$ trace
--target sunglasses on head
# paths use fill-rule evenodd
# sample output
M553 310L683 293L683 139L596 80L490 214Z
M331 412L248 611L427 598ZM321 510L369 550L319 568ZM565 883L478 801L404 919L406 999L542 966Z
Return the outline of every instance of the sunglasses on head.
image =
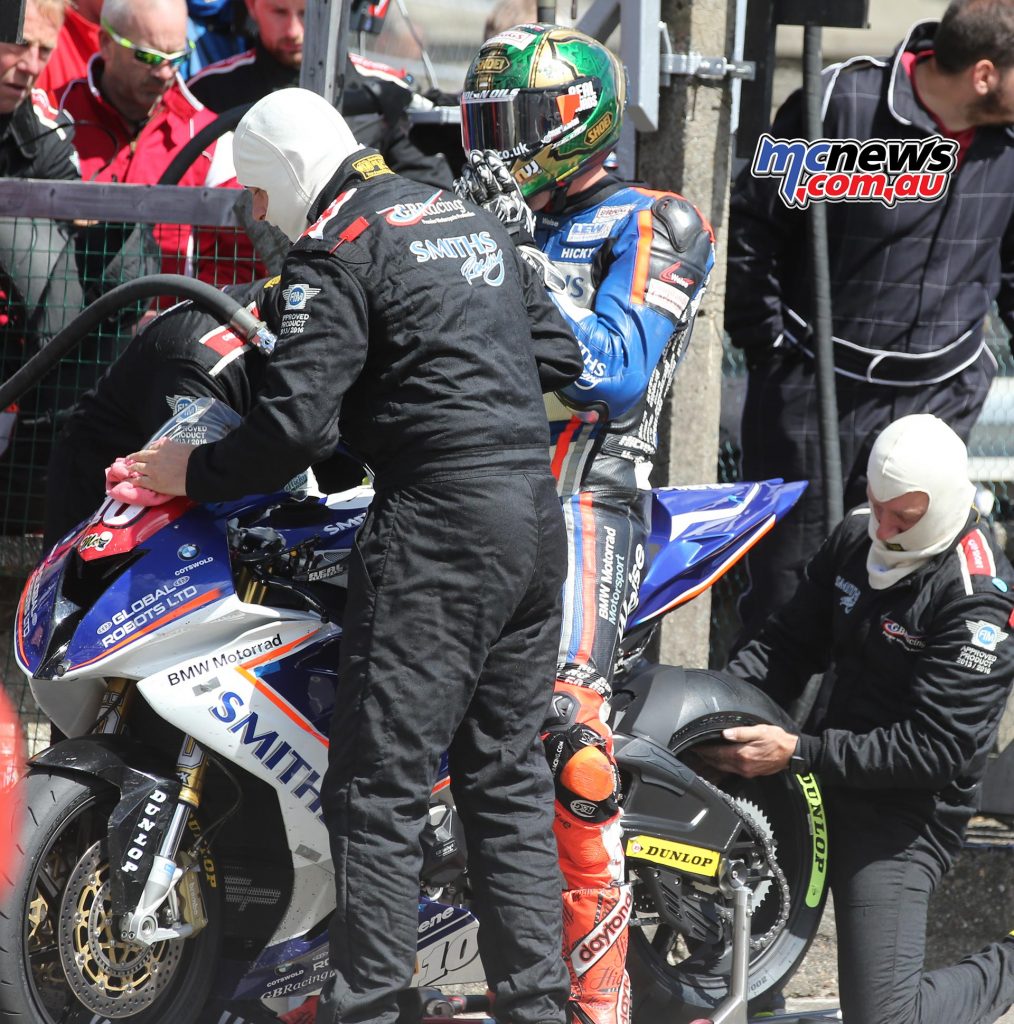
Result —
M166 53L156 49L140 46L120 35L103 19L100 24L114 43L131 50L136 60L150 67L158 67L168 62L174 69L178 69L187 61L194 44L189 40L185 49L175 53Z

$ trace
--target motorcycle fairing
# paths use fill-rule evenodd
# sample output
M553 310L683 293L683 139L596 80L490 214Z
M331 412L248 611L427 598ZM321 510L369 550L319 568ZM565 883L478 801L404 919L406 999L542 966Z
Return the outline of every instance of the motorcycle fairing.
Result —
M152 516L171 532L146 548L140 547L88 562L74 544L58 546L29 579L19 613L17 655L20 666L32 677L70 679L102 663L102 670L110 674L128 647L162 641L191 627L193 614L234 594L224 524L203 508L192 508L169 525L156 509L145 509L135 523L146 523ZM164 653L163 664L175 659Z
M110 557L132 551L166 526L178 519L196 503L184 497L178 497L163 505L152 507L128 504L108 497L88 524L81 530L73 545L82 559L86 561Z
M228 984L218 990L221 996L236 1000L289 997L323 986L333 973L330 967L327 929L309 940L295 939L266 948L236 985Z
M327 767L327 738L300 709L272 687L270 667L278 661L300 658L314 646L338 634L338 628L307 613L291 612L292 620L263 623L209 653L146 677L136 687L156 714L242 770L266 782L276 793L294 869L292 898L270 942L277 943L305 934L334 906L334 874L327 832L321 818L320 785Z
M478 938L478 921L470 911L463 907L445 904L422 897L419 904L419 928L417 968L411 984L415 987L469 983L486 981L479 957Z
M627 621L627 631L665 614L705 590L759 541L794 504L807 486L806 482L785 483L775 479L760 482L657 488L652 493L651 530L648 542L648 567L640 587L638 604Z
M422 896L419 902L419 931L417 969L412 980L412 986L463 984L472 984L484 981L477 940L478 921L466 908L447 904ZM295 938L266 948L234 989L230 981L218 993L232 999L278 998L297 995L319 989L332 975L329 958L327 929L310 939Z

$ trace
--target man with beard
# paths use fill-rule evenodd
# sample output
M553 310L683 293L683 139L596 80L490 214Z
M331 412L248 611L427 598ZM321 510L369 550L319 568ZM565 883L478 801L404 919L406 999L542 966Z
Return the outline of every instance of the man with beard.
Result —
M915 411L937 414L967 441L997 367L984 339L983 322L995 301L1006 325L1014 327L1014 136L1014 4L1009 0L954 0L939 21L915 24L891 58L856 57L824 70L822 137L893 145L902 142L946 156L946 190L934 201L848 201L827 203L835 372L846 509L865 499L867 457L876 434L895 418ZM742 423L743 477L809 479L811 486L783 525L748 557L751 586L740 607L747 638L769 612L791 596L804 564L825 537L813 332L815 312L805 210L787 205L779 195L780 179L754 176L746 168L734 187L730 217L726 327L733 345L745 351L748 387ZM776 140L805 138L802 96L797 91L780 109L770 133Z

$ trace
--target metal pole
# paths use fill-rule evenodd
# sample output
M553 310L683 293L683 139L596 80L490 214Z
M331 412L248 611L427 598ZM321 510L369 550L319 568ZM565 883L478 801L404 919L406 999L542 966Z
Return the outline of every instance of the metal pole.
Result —
M9 44L16 44L21 40L22 36L25 7L25 0L5 0L0 11L0 43Z
M814 300L814 335L818 392L819 430L824 489L825 527L829 533L843 517L843 486L832 336L832 305L828 249L827 210L823 202L812 202L808 208L807 227L811 259ZM804 94L807 136L811 141L823 137L822 110L822 28L818 25L807 25L804 30Z
M320 95L333 105L339 108L345 85L345 71L347 58L351 0L308 0L305 17L304 46L299 85Z

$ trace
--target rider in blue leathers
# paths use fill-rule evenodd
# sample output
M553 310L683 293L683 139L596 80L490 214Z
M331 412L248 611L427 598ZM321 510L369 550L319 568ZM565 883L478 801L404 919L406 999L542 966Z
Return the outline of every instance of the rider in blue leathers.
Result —
M629 1017L629 987L624 967L632 899L624 879L615 764L603 703L609 698L614 663L626 618L637 602L649 522L649 476L656 450L658 421L676 369L685 351L714 259L712 230L692 204L678 195L617 181L601 166L618 139L624 102L624 70L605 47L579 32L545 25L520 25L487 40L471 64L462 96L463 140L469 161L456 189L491 210L508 226L523 255L541 270L548 289L578 339L585 364L579 380L546 398L552 437L552 466L566 517L569 563L554 703L543 739L556 782L555 826L564 881L564 956L571 973L571 1018L579 1024L624 1024Z

